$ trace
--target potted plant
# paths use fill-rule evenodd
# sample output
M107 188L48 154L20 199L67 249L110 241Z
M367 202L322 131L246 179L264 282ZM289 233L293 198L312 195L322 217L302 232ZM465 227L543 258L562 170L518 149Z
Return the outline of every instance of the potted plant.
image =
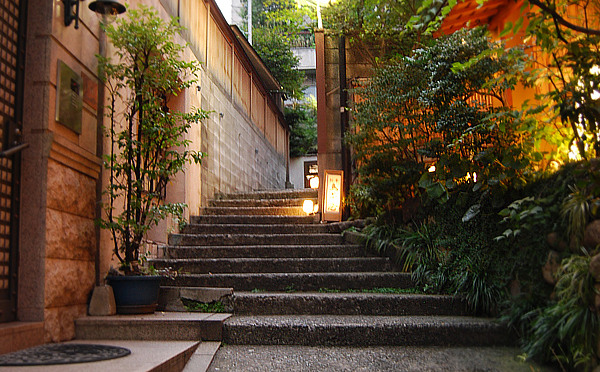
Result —
M169 22L163 21L154 9L141 5L137 10L130 10L127 17L114 23L102 26L115 49L114 59L98 56L100 74L108 91L107 122L104 132L110 140L110 149L103 157L104 168L108 174L108 184L104 192L104 214L99 223L102 228L109 230L114 244L113 251L120 263L120 276L111 276L107 278L114 290L118 313L136 311L153 312L155 307L143 305L138 309L131 308L131 303L119 304L119 296L123 290L116 288L122 281L128 281L136 277L147 288L151 281L158 291L160 277L153 278L142 275L149 272L141 267L140 262L144 257L144 239L148 231L169 215L182 222L185 203L165 203L167 186L170 180L190 162L200 163L203 153L186 149L191 142L184 137L191 125L207 117L207 112L197 109L188 113L176 112L169 109L169 98L176 96L196 82L199 66L196 61L186 62L182 57L184 46L173 41L183 29L174 18ZM157 299L158 293L146 297Z

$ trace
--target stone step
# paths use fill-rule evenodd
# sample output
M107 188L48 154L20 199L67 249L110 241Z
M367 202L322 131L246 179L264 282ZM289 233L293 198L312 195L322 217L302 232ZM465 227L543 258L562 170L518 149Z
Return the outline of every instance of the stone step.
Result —
M182 234L264 234L321 234L330 233L330 227L325 224L280 224L276 225L264 224L187 224L181 231Z
M413 294L371 293L351 293L347 292L331 293L303 292L289 293L273 292L267 293L237 292L232 296L234 312L237 315L319 315L323 314L334 315L367 315L390 316L424 315L437 316L447 315L458 316L468 315L466 304L463 300L452 296Z
M293 199L318 198L318 190L314 189L287 189L285 190L267 190L244 193L216 194L214 199L230 199L228 200L237 199L284 199L291 198Z
M253 316L235 316L227 320L224 325L224 342L228 344L332 346L477 346L501 346L513 344L507 327L491 320L471 317L433 316L368 316L346 315L279 315Z
M176 312L158 312L153 314L139 315L91 316L75 319L75 331L77 339L86 340L116 340L195 341L205 340L210 341L221 341L223 323L231 314L182 313Z
M257 215L244 215L237 214L233 215L207 215L191 216L190 220L191 224L269 224L273 225L282 224L314 224L319 222L318 217L314 215L308 216L306 214L299 216L279 216Z
M202 287L230 287L237 291L252 291L256 290L265 291L317 291L323 287L331 290L366 289L390 287L397 288L412 288L411 274L395 272L363 272L361 273L237 273L213 274L184 274L178 276L173 280L164 277L162 285L167 286Z
M338 257L362 257L366 256L366 252L363 246L343 244L345 245L272 245L220 246L200 247L202 246L163 246L159 247L159 257L174 259L195 258L221 258L268 257L279 258L310 257L315 258Z
M156 269L169 268L191 274L228 273L298 273L335 272L364 272L387 271L393 270L388 258L381 257L354 257L350 258L207 258L199 259L195 258L189 259L147 259Z
M287 244L294 245L340 245L344 243L343 237L338 234L171 234L169 237L169 245L180 246L227 246L250 245L283 245Z
M311 200L315 206L318 202L318 198L313 198L282 199L210 199L207 206L220 208L225 207L255 207L259 208L276 207L302 207L305 200Z
M208 304L218 302L232 304L233 288L188 287L183 287L161 286L160 289L157 311L180 312L186 312L190 310L186 308L184 300L189 300Z
M256 215L279 216L306 216L306 214L300 206L284 206L280 207L276 206L277 207L207 207L203 209L203 214L208 215Z

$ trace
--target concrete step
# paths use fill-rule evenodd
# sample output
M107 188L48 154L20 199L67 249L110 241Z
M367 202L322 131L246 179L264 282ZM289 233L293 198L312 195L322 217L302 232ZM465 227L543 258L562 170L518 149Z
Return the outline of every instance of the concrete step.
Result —
M173 234L169 235L169 245L180 246L228 246L251 245L340 245L344 243L343 237L338 234L233 234Z
M389 259L382 257L355 257L347 258L342 258L213 258L191 259L149 259L148 262L158 269L169 267L173 269L192 274L225 273L299 273L332 272L362 272L391 271L392 269Z
M270 257L277 258L310 257L314 258L337 257L365 257L366 253L364 247L357 245L250 245L245 246L212 246L208 247L190 246L165 246L159 247L159 257L174 259L197 258L217 258Z
M330 229L328 225L324 224L280 224L276 225L268 224L187 224L181 231L182 234L263 234L321 234L330 233Z
M319 222L318 217L314 215L308 216L306 214L299 216L278 216L256 215L245 215L236 214L232 215L208 215L190 216L190 224L269 224L273 225L280 224L314 224Z
M185 300L190 300L208 304L218 302L232 304L233 288L220 288L198 287L183 287L161 286L160 289L157 311L180 312L186 312L190 310L185 305Z
M215 356L209 372L237 372L241 371L264 372L282 371L309 372L319 371L326 372L472 372L560 372L555 365L541 365L530 360L522 361L522 350L515 347L427 347L393 346L347 347L283 345L223 345Z
M318 190L314 189L287 189L285 190L266 190L244 193L216 194L214 199L230 199L228 200L237 199L274 199L299 198L303 199L308 198L318 198Z
M191 357L182 372L207 372L212 362L214 357L219 349L221 344L220 342L202 342Z
M203 209L203 214L208 215L257 215L280 216L306 216L306 214L301 207L295 206L283 206L281 207L207 207Z
M122 347L130 350L131 354L120 358L108 360L84 363L65 364L36 366L25 366L1 367L2 372L32 372L36 371L51 372L105 372L109 371L114 372L122 371L133 372L180 372L185 369L186 364L192 361L195 355L199 355L206 362L210 363L219 347L220 343L211 342L201 343L197 341L149 341L127 340L72 340L66 344L95 344ZM203 372L208 370L199 368L193 372Z
M163 286L208 287L230 287L237 291L251 291L255 290L270 291L317 291L322 288L337 290L382 288L386 287L401 288L412 288L411 274L395 272L364 272L360 273L254 273L204 274L189 274L179 275L173 280L166 278L162 281Z
M410 294L368 293L350 293L346 292L334 293L301 292L291 293L266 293L236 292L232 298L235 315L291 315L295 314L304 315L368 315L391 316L424 315L437 316L446 315L461 316L468 315L466 303L460 299L451 296L435 295Z
M176 312L158 312L153 314L139 315L89 316L75 320L75 331L77 339L86 340L138 340L147 341L151 340L162 341L198 341L202 340L213 341L221 341L223 323L231 314L182 313Z
M468 317L434 316L367 316L345 315L280 315L254 316L235 316L227 320L224 325L224 343L229 344L334 346L375 346L379 345L394 346L502 346L512 344L507 327L488 319Z
M311 200L315 206L318 202L317 196L313 198L277 199L210 199L207 206L220 208L225 207L258 207L262 208L273 207L302 207L305 200Z

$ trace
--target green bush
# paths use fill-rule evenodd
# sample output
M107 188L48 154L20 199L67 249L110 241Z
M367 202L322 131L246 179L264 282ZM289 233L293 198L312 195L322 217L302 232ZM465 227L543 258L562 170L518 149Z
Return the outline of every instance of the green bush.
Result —
M443 202L464 184L483 190L489 187L504 190L524 183L524 175L533 155L528 144L519 140L517 129L522 119L505 104L504 92L515 84L517 80L501 80L496 77L508 75L518 77L523 55L519 49L504 50L503 45L489 42L485 29L460 30L452 35L440 37L429 46L415 49L409 56L399 58L374 70L374 76L366 83L352 91L357 99L352 112L353 133L346 138L353 149L358 175L357 185L352 188L350 198L355 214L373 216L384 211L398 208L405 199L419 195L422 189L432 198ZM436 171L427 171L433 162ZM486 52L486 57L471 61ZM456 64L463 66L457 71Z

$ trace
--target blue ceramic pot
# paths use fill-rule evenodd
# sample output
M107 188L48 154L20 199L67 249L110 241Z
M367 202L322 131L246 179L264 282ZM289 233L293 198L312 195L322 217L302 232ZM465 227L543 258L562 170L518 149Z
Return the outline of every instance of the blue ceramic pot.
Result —
M161 276L108 276L107 279L109 284L113 289L117 309L117 313L122 314L144 314L153 313L157 307Z

